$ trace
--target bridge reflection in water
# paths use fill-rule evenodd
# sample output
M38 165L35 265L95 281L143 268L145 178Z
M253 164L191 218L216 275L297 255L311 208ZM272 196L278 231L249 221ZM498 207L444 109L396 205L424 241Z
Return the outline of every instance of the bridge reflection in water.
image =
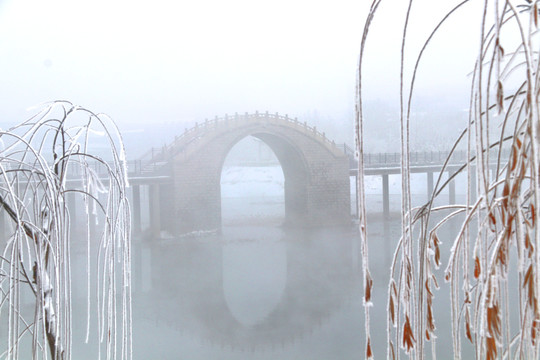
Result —
M222 233L186 237L145 239L141 236L134 236L132 256L134 359L300 359L351 359L363 356L364 326L362 297L361 264L359 257L359 238L355 227L293 229L260 224L256 226L224 226ZM371 309L372 346L379 357L386 353L387 286L390 264L401 232L399 216L387 220L379 214L368 213L371 271L374 282L374 305ZM75 333L73 339L76 359L96 359L92 345L85 345L86 311L86 245L74 243L73 284ZM439 339L446 339L451 337L448 287L441 286L434 304ZM439 234L443 253L449 252L452 241L446 241L455 230L447 232L442 229ZM439 345L440 355L451 352L451 342L441 341ZM379 195L370 195L367 205L378 205ZM392 199L392 208L399 207L399 199ZM444 276L442 267L435 275L441 280ZM91 328L97 326L95 318L91 316ZM93 305L92 314L98 309ZM96 275L92 272L92 282Z
M149 238L141 232L134 234L133 255L134 359L345 359L361 357L364 342L361 270L359 257L359 238L354 226L330 228L294 229L261 223L257 226L231 221L220 232L170 238L164 236ZM372 345L377 354L384 354L386 346L386 298L388 271L400 232L399 218L389 219L369 211L380 208L380 194L368 197L368 226L375 305L372 309ZM440 301L436 304L440 338L450 338L450 332L444 329L445 323L449 327L447 295L442 289L438 294ZM74 288L74 293L85 299L85 273L77 275L82 277L82 289ZM399 206L399 196L390 199L391 210ZM78 359L94 359L85 352L76 354ZM450 246L451 241L445 241L445 234L441 231L442 246ZM416 205L426 201L423 197L413 199ZM440 343L443 353L452 346ZM141 218L149 223L151 217L147 214ZM85 337L83 333L74 340ZM141 197L148 199L148 193Z
M173 354L181 354L190 359L204 359L241 358L243 353L261 356L272 354L273 358L317 358L321 351L331 357L338 349L351 355L361 353L363 327L361 301L357 235L353 229L301 230L287 230L277 227L225 227L220 235L184 238L180 240L160 240L151 244L146 242L135 245L134 258L144 259L142 266L135 266L134 280L135 350L136 358L145 359L155 357L155 350L144 344L163 344L165 358L174 358ZM328 337L323 343L319 337L323 334Z

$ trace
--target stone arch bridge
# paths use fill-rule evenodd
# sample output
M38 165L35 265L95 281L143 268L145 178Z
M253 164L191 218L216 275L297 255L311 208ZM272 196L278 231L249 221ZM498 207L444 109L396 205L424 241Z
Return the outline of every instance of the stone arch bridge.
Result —
M142 172L165 176L172 180L161 185L158 196L160 204L157 216L161 218L161 228L179 234L193 231L219 229L221 225L221 188L220 184L222 168L226 157L233 146L247 136L253 136L263 141L272 149L279 161L284 175L285 219L286 223L306 225L336 225L350 223L350 196L349 157L322 133L316 129L287 116L257 112L253 114L236 115L208 120L190 129L145 161Z

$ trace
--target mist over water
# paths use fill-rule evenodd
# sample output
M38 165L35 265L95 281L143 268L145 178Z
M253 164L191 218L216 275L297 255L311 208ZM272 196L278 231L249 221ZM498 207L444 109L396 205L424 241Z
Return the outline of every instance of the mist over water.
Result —
M342 230L339 235L326 231L284 231L280 228L264 226L246 226L241 228L225 227L221 235L193 239L140 249L152 253L152 283L144 285L152 292L139 292L135 286L134 352L136 358L142 359L156 356L156 346L149 347L143 344L157 344L157 354L163 358L177 358L180 353L191 359L221 359L330 358L340 352L339 358L350 358L361 349L361 317L359 297L356 290L359 279L356 269L357 260L353 257L354 233Z
M222 175L222 198L223 226L220 232L176 238L165 238L136 241L133 248L134 332L134 358L195 359L354 359L364 351L364 317L359 236L356 225L351 221L351 226L326 228L293 228L280 226L285 216L281 184L283 180L278 166L250 167L233 166L224 168ZM377 178L371 180L372 194L368 195L369 241L372 273L375 284L371 321L374 351L381 357L386 353L387 282L394 250L400 236L399 195L391 195L391 217L387 220L382 214L382 195L376 194ZM443 339L450 333L448 293L441 291L435 295L441 298L435 308L440 334ZM439 352L450 351L451 343L443 340ZM418 204L425 200L425 195L417 195L414 200ZM449 245L442 231L440 239ZM425 188L425 182L417 187Z
M233 147L225 161L221 175L221 199L222 227L216 231L177 236L162 231L158 236L149 236L150 218L148 189L141 188L141 223L132 226L143 231L133 233L132 256L133 323L133 359L353 359L363 352L365 339L362 274L359 233L352 214L350 225L341 227L285 227L284 180L283 172L275 157L263 143L252 138L246 138ZM394 251L401 234L400 217L400 175L391 175L389 180L390 200L390 218L384 218L380 176L366 176L368 224L371 270L374 283L373 306L371 312L372 345L377 357L386 354L387 287ZM87 321L87 244L74 242L72 246L73 261L73 346L75 359L96 359L98 336L91 332L89 344L85 344ZM436 292L435 315L440 339L438 352L451 351L450 330L447 290ZM426 174L413 174L413 203L418 206L427 200ZM101 309L94 303L90 309L90 327L92 331L98 327L95 315ZM94 295L95 263L90 263L90 295ZM438 234L445 247L453 240L446 237L450 232L445 229ZM354 177L351 177L351 202L355 197ZM92 247L91 258L96 260L98 241ZM460 197L463 179L457 178L457 192ZM439 281L443 283L443 275L438 273ZM24 299L33 299L27 293Z
M225 225L220 234L184 238L179 240L156 239L151 242L136 243L134 247L134 284L134 359L160 358L170 359L353 359L363 352L364 336L364 315L358 233L354 225L345 228L289 229L277 226L271 216L268 225L260 222L253 225L248 223ZM381 213L371 212L370 217L369 237L372 275L375 283L371 322L373 348L381 357L386 353L387 283L394 250L400 235L400 218L395 216L386 221ZM448 292L443 290L436 293L435 313L440 338L438 351L442 354L451 350L450 333ZM367 201L375 208L380 205L379 196L370 194ZM261 210L263 198L251 198L253 209ZM443 231L440 235L442 242L449 244ZM275 206L270 202L267 209L269 213ZM442 275L438 274L443 285Z
M134 233L132 249L133 331L133 359L353 359L363 352L365 339L360 242L357 227L352 218L350 226L323 228L298 228L282 226L284 220L283 175L279 166L240 166L229 158L222 172L222 227L220 231L176 237L163 233L158 237L148 237L147 233ZM399 213L400 201L398 176L390 178L390 219L382 215L382 197L379 177L367 177L367 200L370 264L374 284L373 303L371 312L372 345L377 357L386 355L387 285L394 252L401 233ZM92 331L89 344L85 344L87 320L86 296L86 244L74 242L72 248L73 260L73 346L75 359L96 359L97 336ZM442 355L451 351L448 293L444 283L441 269L437 274L442 289L436 292L435 314L439 337L438 352ZM414 204L425 202L425 178L418 176L415 180ZM443 249L451 244L450 235L457 229L443 229L439 234ZM90 310L90 328L98 327L94 315L99 310L95 303ZM147 211L142 213L142 230L150 225ZM95 263L90 263L91 282L96 280ZM31 294L25 294L22 301L32 300ZM95 294L92 285L89 294Z

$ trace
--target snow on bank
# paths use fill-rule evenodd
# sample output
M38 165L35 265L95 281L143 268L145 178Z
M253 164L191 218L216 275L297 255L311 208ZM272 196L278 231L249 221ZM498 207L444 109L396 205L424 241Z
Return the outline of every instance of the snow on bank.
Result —
M255 167L249 167L231 166L223 169L221 177L221 188L222 196L226 198L253 197L276 197L283 196L284 188L284 179L282 170L280 166ZM417 195L425 195L427 192L427 175L424 173L411 174L411 193ZM382 194L382 176L366 176L366 195ZM401 178L399 174L389 175L389 190L390 194L401 194ZM466 194L466 177L460 174L456 179L456 194ZM354 178L351 178L351 193L355 192ZM438 173L433 173L433 184L437 182ZM446 173L443 177L443 182L448 178ZM449 190L445 189L442 193L447 194Z
M427 173L413 173L411 176L411 194L416 195L426 195L428 190L427 187ZM378 175L371 175L365 177L366 195L382 194L382 176ZM394 174L389 176L389 193L396 195L401 194L401 174ZM455 180L455 186L456 194L466 194L467 184L467 180L465 174L459 174ZM448 174L444 173L439 186L441 186L448 178ZM433 187L436 184L439 173L433 173ZM440 193L444 194L448 194L448 188L446 188ZM356 185L352 182L351 187L351 193L355 192L352 188Z
M282 170L280 166L256 167L251 167L231 166L223 169L221 177L221 191L222 197L230 198L243 197L270 197L283 196L284 188L284 179Z

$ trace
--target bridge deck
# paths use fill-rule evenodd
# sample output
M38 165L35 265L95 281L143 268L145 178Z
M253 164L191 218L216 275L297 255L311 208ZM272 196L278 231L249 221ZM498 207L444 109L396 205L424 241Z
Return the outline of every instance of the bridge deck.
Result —
M170 184L174 181L170 167L162 163L157 164L147 163L141 160L127 161L128 179L133 188L133 212L134 218L140 218L141 207L139 191L140 186L148 186L150 195L157 190L152 190L164 184ZM382 211L385 216L389 216L390 209L389 198L389 175L400 174L401 170L399 154L393 153L365 154L364 158L365 164L364 174L370 176L382 176L382 191L383 205ZM430 195L433 191L433 175L441 171L448 154L447 152L427 152L423 153L412 153L410 173L425 173L427 177L426 193ZM464 167L467 158L465 152L454 154L451 163L446 166L445 172L452 174ZM341 148L350 158L350 176L358 176L358 164L354 157L354 151L345 145L335 145ZM90 166L98 178L106 179L107 166L96 162ZM455 203L455 184L452 180L448 185L449 193L449 203ZM79 168L73 167L69 182L76 181L75 178L80 178ZM156 206L151 202L150 207ZM492 159L497 157L493 154Z
M128 176L130 183L138 185L170 182L172 178L171 172L167 165L147 163L140 159L127 161ZM368 153L364 155L364 175L386 175L399 174L401 170L399 153ZM411 162L410 173L431 173L440 172L445 161L448 156L448 152L415 152L411 153ZM460 151L453 154L452 161L444 170L452 173L463 167L466 162L467 157L465 151ZM358 171L358 163L354 156L354 151L345 144L340 144L335 146L344 150L344 152L351 157L350 168L350 176L356 176ZM107 169L103 164L95 163L90 166L100 178L105 177ZM70 176L77 177L81 176L77 168L74 168ZM502 157L507 157L509 152L504 152Z

